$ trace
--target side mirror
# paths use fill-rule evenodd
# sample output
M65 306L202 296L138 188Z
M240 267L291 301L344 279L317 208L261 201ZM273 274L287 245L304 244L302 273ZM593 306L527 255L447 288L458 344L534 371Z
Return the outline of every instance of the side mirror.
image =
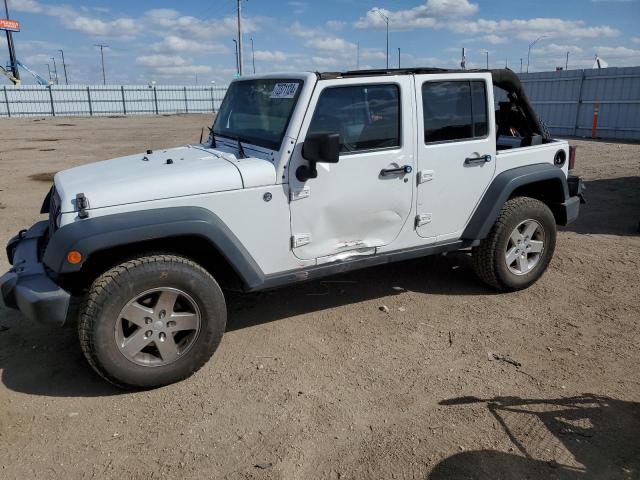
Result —
M340 135L336 133L322 133L320 134L311 134L305 140L302 151L302 156L309 162L309 166L301 165L296 171L296 176L300 182L304 182L311 178L317 178L317 172L316 163L338 163L340 151Z

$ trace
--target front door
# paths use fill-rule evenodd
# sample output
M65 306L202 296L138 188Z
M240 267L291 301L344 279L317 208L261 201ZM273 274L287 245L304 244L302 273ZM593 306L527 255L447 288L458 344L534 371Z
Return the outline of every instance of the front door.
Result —
M355 255L371 255L377 247L390 244L399 234L411 211L415 163L415 143L412 139L414 112L412 106L413 87L411 76L397 76L382 80L361 78L319 81L302 128L299 143L290 162L289 174L292 239L293 252L299 259L344 258ZM308 163L302 156L302 141L312 133L340 133L341 152L339 162L334 164L317 163L318 177L301 182L296 176L296 168Z
M459 74L419 75L415 77L417 97L418 121L420 136L418 140L418 174L416 230L419 236L438 242L458 239L481 198L493 178L496 167L496 152L494 116L492 105L492 81L489 73L469 73L461 80Z

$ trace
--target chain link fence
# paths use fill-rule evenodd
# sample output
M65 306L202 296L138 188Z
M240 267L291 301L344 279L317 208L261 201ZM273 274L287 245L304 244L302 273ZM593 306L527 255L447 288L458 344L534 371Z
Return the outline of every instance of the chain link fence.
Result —
M217 111L227 90L227 86L137 86L133 85L121 86L54 86L22 85L24 86L1 86L0 91L0 117L63 116L154 115L184 113L211 113Z

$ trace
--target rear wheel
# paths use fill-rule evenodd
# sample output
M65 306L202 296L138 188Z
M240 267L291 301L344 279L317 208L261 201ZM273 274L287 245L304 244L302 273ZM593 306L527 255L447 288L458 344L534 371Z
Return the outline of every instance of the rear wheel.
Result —
M556 234L555 218L549 208L541 201L527 197L516 197L506 202L497 220L487 237L472 252L474 269L479 277L488 284L502 291L513 291L526 288L536 282L546 270L555 250Z
M176 382L193 374L209 359L220 343L226 324L226 308L223 294L214 278L200 266L185 258L168 255L156 255L130 260L111 269L95 280L81 310L78 324L80 341L84 354L94 369L107 380L122 388L152 388Z

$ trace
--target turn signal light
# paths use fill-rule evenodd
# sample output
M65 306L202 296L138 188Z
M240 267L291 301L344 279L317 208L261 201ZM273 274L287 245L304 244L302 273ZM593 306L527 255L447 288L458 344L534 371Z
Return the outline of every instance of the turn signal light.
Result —
M82 262L82 256L80 252L74 250L67 253L67 261L72 264L76 265Z
M575 167L576 159L576 151L577 147L575 146L570 146L569 151L569 162L568 169L572 171Z

